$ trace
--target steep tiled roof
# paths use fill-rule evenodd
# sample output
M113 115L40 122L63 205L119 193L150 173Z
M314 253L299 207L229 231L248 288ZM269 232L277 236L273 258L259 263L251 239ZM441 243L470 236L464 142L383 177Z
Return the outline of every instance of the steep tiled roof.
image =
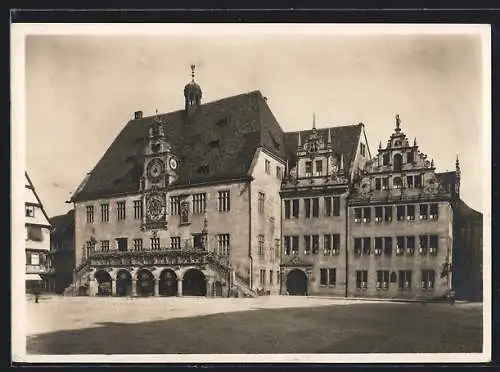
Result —
M184 110L157 115L163 122L164 133L179 161L178 177L174 184L179 186L213 181L228 180L247 176L256 148L263 146L281 158L285 157L283 132L270 110L260 91L254 91L201 105L193 115L187 117ZM72 197L73 201L100 198L117 194L138 191L143 168L144 158L143 153L149 129L156 117L152 116L129 121L91 172L86 180ZM199 167L207 164L209 172L199 172ZM219 140L219 147L213 148L208 143Z
M49 220L53 228L53 232L55 233L59 233L64 232L70 229L74 229L74 209L73 209L62 215L58 215L53 217Z
M344 154L344 165L346 170L352 170L352 163L354 160L359 140L362 133L362 125L358 124L356 125L352 125L333 127L330 128L332 139L333 149L340 154ZM294 167L297 161L296 152L298 144L298 132L290 132L285 134L286 155L290 169ZM302 145L307 140L312 130L300 131ZM317 131L322 137L325 142L327 142L328 132L328 128L317 129Z

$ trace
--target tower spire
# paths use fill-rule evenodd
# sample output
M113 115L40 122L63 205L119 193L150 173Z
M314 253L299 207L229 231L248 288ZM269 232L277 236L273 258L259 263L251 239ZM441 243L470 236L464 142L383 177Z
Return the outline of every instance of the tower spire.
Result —
M301 147L302 146L301 139L301 133L299 130L298 135L298 147Z
M317 129L316 128L315 117L315 113L313 113L313 130Z
M195 80L195 70L196 66L195 64L191 64L191 74L192 82L196 81Z

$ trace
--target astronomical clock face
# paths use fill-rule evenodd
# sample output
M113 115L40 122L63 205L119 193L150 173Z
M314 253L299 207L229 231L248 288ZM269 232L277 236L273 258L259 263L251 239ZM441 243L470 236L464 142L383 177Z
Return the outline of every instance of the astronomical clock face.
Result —
M155 158L150 161L147 166L147 175L150 181L154 183L158 183L163 175L164 175L165 167L164 163L161 159Z
M151 221L158 221L162 219L165 215L166 209L165 203L165 199L160 195L153 195L148 198L147 205L147 215Z

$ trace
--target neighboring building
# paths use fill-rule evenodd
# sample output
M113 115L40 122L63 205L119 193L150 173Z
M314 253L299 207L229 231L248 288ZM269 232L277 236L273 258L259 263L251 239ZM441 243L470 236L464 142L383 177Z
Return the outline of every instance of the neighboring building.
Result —
M80 293L95 295L194 295L225 296L234 293L253 296L260 291L275 293L279 292L280 187L284 166L284 134L260 92L256 91L202 104L202 89L195 83L193 79L184 89L185 106L184 110L144 118L140 110L124 128L72 197L75 210L75 285Z
M26 292L33 292L35 291L50 292L54 291L54 282L49 254L50 250L50 232L51 226L43 205L26 171L25 173L25 243L26 263L25 270Z
M420 151L415 138L412 144L401 130L399 116L396 116L396 128L383 149L381 142L377 154L364 168L360 167L351 191L348 220L351 251L349 257L348 296L365 296L411 298L443 297L448 295L452 281L450 268L453 252L454 207L459 199L458 193L460 182L458 163L456 172L444 174L436 173L433 161Z
M73 280L73 272L75 268L75 250L74 241L75 237L74 232L75 225L74 220L74 210L70 210L68 213L50 218L50 224L52 225L51 240L51 260L54 271L54 280L55 284L54 291L59 294L62 294L66 288L72 284Z
M283 235L283 248L281 262L283 275L282 292L293 295L310 294L323 294L344 296L345 292L346 247L348 246L346 224L347 200L350 182L353 176L353 170L362 165L370 158L363 124L328 128L317 130L313 122L313 130L286 134L287 157L290 173L283 181L281 192L283 211L282 231Z

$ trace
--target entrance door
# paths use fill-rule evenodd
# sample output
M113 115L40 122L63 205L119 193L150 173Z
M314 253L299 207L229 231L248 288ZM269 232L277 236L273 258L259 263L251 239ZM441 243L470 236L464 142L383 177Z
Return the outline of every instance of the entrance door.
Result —
M287 291L289 295L296 295L303 296L307 295L307 291L308 283L306 274L302 270L298 269L294 269L288 274L286 283Z
M196 269L189 269L184 275L182 284L183 288L182 294L186 296L206 296L206 280L204 274L200 270Z

